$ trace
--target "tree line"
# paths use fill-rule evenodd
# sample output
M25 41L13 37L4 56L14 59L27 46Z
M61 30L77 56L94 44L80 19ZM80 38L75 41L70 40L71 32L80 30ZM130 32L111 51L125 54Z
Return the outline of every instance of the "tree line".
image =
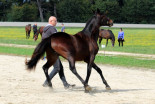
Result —
M93 15L92 10L96 10L98 8L102 11L103 11L116 23L133 23L140 24L138 23L147 24L155 24L155 18L154 20L155 14L155 1L153 0L0 0L0 21L16 21L29 22L29 21L33 22L39 21L43 22L44 21L48 21L49 16L54 15L52 16L56 16L59 22L85 22Z

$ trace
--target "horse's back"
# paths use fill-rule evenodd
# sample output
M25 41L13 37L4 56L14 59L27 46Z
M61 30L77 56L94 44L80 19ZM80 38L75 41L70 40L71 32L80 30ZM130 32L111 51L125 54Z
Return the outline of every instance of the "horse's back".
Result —
M82 60L83 57L86 56L83 52L83 51L87 52L87 51L89 52L88 46L89 47L86 41L78 35L77 34L73 35L70 35L64 32L57 32L59 33L52 34L51 37L51 46L57 53L65 55L62 57L67 57L68 54L74 56L75 60Z
M105 30L101 29L99 33L99 37L107 39L111 38L110 37L110 35L108 30Z

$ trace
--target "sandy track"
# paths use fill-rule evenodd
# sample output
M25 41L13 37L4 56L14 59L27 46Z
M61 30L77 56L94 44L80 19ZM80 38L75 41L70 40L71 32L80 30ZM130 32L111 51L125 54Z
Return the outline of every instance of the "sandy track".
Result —
M106 91L104 86L97 72L93 70L89 82L89 84L93 89L91 93L84 93L84 89L82 84L80 82L71 72L68 67L68 63L63 61L63 64L65 71L66 78L69 83L76 84L75 88L67 90L63 88L62 82L60 80L57 74L52 81L54 89L52 90L46 87L42 87L42 83L44 82L45 77L43 72L41 68L45 61L40 61L37 66L35 72L29 72L25 70L24 62L25 58L24 57L14 56L0 55L0 104L155 104L155 72L151 71L141 70L137 70L133 68L128 68L100 65L99 65L102 70L105 77L112 89L111 91ZM82 63L76 63L78 73L85 79L86 73L86 64Z

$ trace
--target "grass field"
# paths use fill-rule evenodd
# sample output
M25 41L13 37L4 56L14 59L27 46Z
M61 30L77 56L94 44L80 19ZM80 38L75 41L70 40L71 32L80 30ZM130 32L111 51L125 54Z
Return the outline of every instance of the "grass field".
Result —
M114 51L125 52L136 53L151 54L155 54L155 29L141 29L127 28L123 28L123 30L125 33L125 40L124 47L118 47L117 37L119 29L120 28L103 28L106 29L111 29L113 32L116 38L115 47L112 47L111 44L110 39L109 42L108 47L104 48L104 50L109 51ZM155 64L154 66L155 60L141 59L140 59L136 57L118 56L109 56L97 55L96 59L94 60L98 63L105 64L117 65L131 67L131 66L135 67L139 67L150 68L155 69ZM25 31L24 27L0 27L0 43L13 44L32 45L37 45L40 41L41 37L39 35L39 38L35 43L32 38L33 34L31 31L31 35L30 39L25 39ZM10 47L0 46L0 53L14 54L17 55L26 55L30 56L32 54L33 50L33 49L24 48ZM82 30L84 28L66 28L66 32L70 34L74 34ZM105 44L107 40L103 40L101 44ZM58 26L58 31L60 31L60 29ZM100 50L103 50L103 48L100 48Z
M112 30L114 34L116 39L115 43L115 47L113 48L111 47L111 43L109 39L109 41L108 48L107 46L104 50L111 51L129 52L134 53L154 54L155 54L155 29L141 29L125 28L123 29L125 33L125 38L124 47L118 47L117 37L119 29L120 28L104 28L106 29L110 29ZM24 27L0 27L0 43L5 43L18 44L35 45L40 41L41 37L39 35L39 38L35 43L32 38L33 34L31 31L31 35L30 39L25 39L25 31ZM74 34L82 30L82 28L66 28L66 32L70 34ZM106 42L105 38L102 42L102 44L105 44ZM59 32L60 30L60 28L56 28L58 29ZM103 50L103 49L100 48L100 50Z

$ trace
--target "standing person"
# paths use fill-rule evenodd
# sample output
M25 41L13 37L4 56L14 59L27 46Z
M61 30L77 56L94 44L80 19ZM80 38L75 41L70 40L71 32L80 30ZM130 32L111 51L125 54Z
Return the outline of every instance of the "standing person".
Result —
M58 58L53 66L54 68L51 72L49 76L51 81L53 75L53 78L57 73L58 71L59 73L60 79L61 79L65 88L70 88L68 87L73 86L75 85L71 85L67 83L64 73L64 70L61 62L59 58ZM49 18L48 24L44 27L43 32L42 40L47 38L51 36L53 34L57 32L57 29L55 27L57 23L57 21L56 17L52 16ZM46 79L43 85L44 87L49 85L48 84L47 80Z
M120 29L120 33L119 31L118 36L119 48L120 46L120 42L122 45L123 48L124 37L124 33L121 27Z
M33 33L34 31L33 39L37 31L37 24L34 24L33 27Z
M65 32L65 27L63 23L62 24L61 32Z

